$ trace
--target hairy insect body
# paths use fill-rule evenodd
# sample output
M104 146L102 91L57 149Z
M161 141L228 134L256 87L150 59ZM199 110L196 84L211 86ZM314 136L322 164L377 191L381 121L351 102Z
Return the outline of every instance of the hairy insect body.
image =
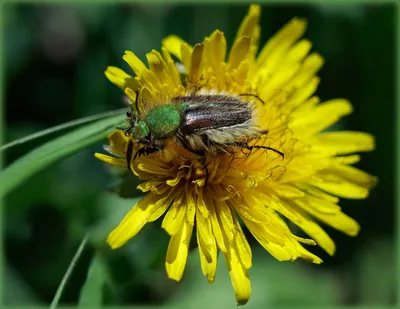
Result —
M250 146L247 142L269 132L259 126L254 107L255 100L247 101L236 95L214 94L195 94L173 98L169 103L157 106L143 115L139 115L128 112L127 114L130 119L130 127L125 130L125 134L132 135L131 143L128 145L127 154L128 167L133 157L133 161L139 155L145 155L162 150L165 143L168 139L172 139L189 151L199 155L203 158L208 155L215 155L219 153L228 152L233 148L260 149L269 149L278 153L283 157L282 153L269 147L256 145ZM132 142L141 145L134 155Z
M132 122L133 134L137 143L148 144L154 146L162 146L164 141L169 138L172 138L188 150L197 153L209 152L214 153L223 150L238 141L242 142L246 139L257 137L264 131L255 125L254 113L249 103L242 101L239 97L228 95L193 95L174 98L170 103L158 106L152 110L141 120L135 120Z
M244 102L235 97L221 96L205 96L206 103L200 104L196 102L187 102L184 112L184 120L179 131L179 141L195 151L207 151L214 152L222 150L227 147L232 146L235 142L247 140L259 136L264 130L260 129L256 124L254 113L248 102Z

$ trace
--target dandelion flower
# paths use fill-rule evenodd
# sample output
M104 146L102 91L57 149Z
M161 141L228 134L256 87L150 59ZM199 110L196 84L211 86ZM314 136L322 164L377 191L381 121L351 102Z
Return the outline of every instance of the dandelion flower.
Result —
M352 112L352 105L345 99L334 99L323 102L314 94L320 81L316 74L325 61L318 53L310 52L312 42L302 38L306 28L306 20L294 17L259 50L260 24L260 7L252 4L238 31L232 47L227 55L227 44L223 33L217 30L193 47L177 36L171 35L163 40L161 53L154 50L147 54L148 68L133 52L127 51L123 57L135 73L135 78L116 67L108 67L105 73L108 79L122 89L132 102L136 102L136 93L140 96L139 103L143 109L168 103L174 98L189 94L203 93L254 94L259 98L249 96L242 102L252 102L257 115L257 125L268 132L252 143L276 149L284 155L283 159L277 152L258 149L246 152L238 148L232 153L222 153L207 160L206 165L194 154L181 147L173 139L167 140L163 151L127 159L127 149L132 136L126 136L122 130L115 130L108 137L112 156L96 153L97 158L113 165L126 166L143 181L138 188L147 194L130 211L106 239L112 248L120 247L137 234L145 224L163 217L162 226L171 237L166 256L166 270L169 278L178 281L182 278L188 255L188 248L193 232L197 239L202 271L210 283L214 282L219 250L224 255L238 304L245 304L250 297L251 289L248 271L252 266L252 252L242 229L242 222L261 245L274 257L280 261L293 261L299 258L318 264L323 260L307 250L306 245L318 245L331 255L335 252L335 243L320 226L319 221L351 236L356 236L360 228L356 221L345 214L338 205L339 198L365 199L377 179L353 166L361 158L355 153L374 150L374 137L366 133L349 131L326 131L331 125ZM293 222L311 238L307 239L295 235L288 226L287 221ZM180 71L173 57L179 59ZM256 104L260 100L266 104Z

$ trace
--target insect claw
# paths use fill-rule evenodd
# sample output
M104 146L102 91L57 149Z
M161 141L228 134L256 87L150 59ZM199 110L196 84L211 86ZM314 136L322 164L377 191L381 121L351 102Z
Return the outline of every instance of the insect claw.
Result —
M128 137L131 133L132 127L128 127L130 128L124 130L125 137L126 135Z

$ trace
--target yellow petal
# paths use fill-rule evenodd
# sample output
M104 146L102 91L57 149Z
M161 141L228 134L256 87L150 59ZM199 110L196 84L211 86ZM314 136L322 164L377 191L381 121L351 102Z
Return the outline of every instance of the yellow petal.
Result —
M156 201L160 198L156 195L150 193L140 200L128 213L120 223L108 236L107 241L113 249L117 248L123 245L130 239L136 235L147 222L150 215L154 208Z
M153 71L146 69L144 69L141 74L141 81L143 85L144 86L151 91L155 91L159 92L164 90L162 87L162 83L158 77ZM159 93L158 95L158 99L160 97Z
M186 72L190 72L191 70L191 56L192 50L187 43L182 43L181 46L181 60L184 66L185 66Z
M330 174L319 173L318 175L320 179L315 178L315 180L311 181L310 184L322 190L340 197L351 199L363 199L369 196L369 189L363 186L354 183L336 175Z
M239 256L234 245L230 245L228 248L228 252L224 254L229 273L231 279L232 285L234 289L235 295L238 305L242 305L246 304L250 297L251 291L251 287L247 269L243 267L240 261Z
M191 64L189 74L189 80L191 83L195 83L200 79L203 69L204 63L203 58L204 44L196 44L193 50L191 57Z
M241 37L246 36L252 39L252 43L257 43L256 39L258 39L255 35L257 34L257 30L260 17L261 13L261 9L260 5L257 5L254 4L250 5L249 10L247 14L240 25L236 36L235 41L239 40Z
M265 249L274 257L278 260L281 261L294 260L296 257L291 254L284 246L285 242L284 238L286 238L284 234L280 235L278 239L276 235L272 237L266 226L267 225L258 224L246 219L242 219L252 234L255 238L262 246Z
M208 278L209 283L213 283L215 278L215 274L217 265L217 248L215 239L212 233L210 218L204 218L200 213L196 215L197 235L197 240L199 248L199 252L201 264L202 271L204 275Z
M300 133L307 134L307 135L322 131L338 121L341 118L349 114L353 111L352 106L348 100L342 99L333 99L320 104L306 115L303 115L303 117L296 117L291 124L290 127Z
M360 227L356 221L340 211L332 212L326 212L322 210L316 205L312 205L306 202L302 202L293 201L300 207L306 211L313 216L317 218L328 225L351 236L355 236L358 234ZM323 202L321 201L320 208L325 208L321 205Z
M307 24L305 20L298 18L294 18L287 23L287 24L283 26L281 30L272 37L262 49L257 59L257 64L260 65L264 63L270 55L277 48L281 48L283 45L288 47L291 45L304 34Z
M215 238L219 248L222 251L226 253L227 249L225 245L225 241L223 236L223 232L219 221L218 218L214 202L212 198L209 198L206 194L205 198L207 199L206 203L210 211L210 217L212 229Z
M361 158L361 156L357 154L353 155L343 156L335 157L331 158L331 161L335 163L332 164L336 165L339 164L351 165L359 162Z
M178 198L174 201L172 206L168 211L163 220L162 224L162 228L166 230L169 235L174 235L178 233L179 229L181 226L185 216L186 212L186 205L182 203L182 198L184 197L179 197L181 198Z
M193 195L192 189L187 189L185 190L186 204L186 219L189 223L193 225L194 223L194 219L196 212L196 204Z
M212 33L212 35L204 40L205 45L204 50L204 54L206 58L206 62L207 66L211 68L215 72L219 72L221 64L225 61L226 51L226 40L223 32L217 30Z
M121 157L125 157L126 153L127 146L129 139L130 138L126 136L122 130L114 130L113 132L109 134L107 138L108 138L110 146L112 152Z
M307 116L310 111L313 111L320 102L320 98L314 95L305 102L297 106L297 108L292 111L291 115L293 119L300 118L298 117L302 118L303 116ZM310 83L315 82L319 81L319 80L316 76ZM297 93L297 91L294 92ZM300 90L299 88L298 91Z
M161 55L158 51L152 50L152 52L147 54L146 56L148 60L149 66L152 72L154 72L157 77L158 77L159 82L163 84L163 86L166 85L167 89L167 90L164 94L164 95L169 96L173 96L173 91L176 86L172 78L171 77L169 68Z
M300 240L305 243L315 245L315 242L312 241L307 239L307 242L304 242L304 240L294 235L291 235L293 236L289 238L289 241L287 247L291 246L290 247L296 250L296 254L298 254L298 257L315 264L320 264L323 262L322 261L319 257L305 249L299 242Z
M240 216L252 221L259 223L268 224L269 220L268 214L265 201L262 198L260 199L253 195L252 196L251 191L243 195L242 200L234 202L229 200L230 205L235 209Z
M324 59L320 55L316 53L312 53L305 59L299 71L296 75L291 82L289 86L292 85L295 87L299 88L303 86L314 77L318 70L322 67L324 63Z
M212 246L215 241L215 240L214 236L212 232L211 221L207 218L203 217L201 214L197 214L196 217L196 223L197 227L198 235L201 238L206 249L210 246ZM208 253L208 249L207 252L205 253Z
M152 174L160 176L171 176L171 171L161 164L158 165L157 163L164 163L159 161L154 160L149 162L148 160L142 160L138 165L138 169L142 171L147 172L150 174Z
M310 182L314 186L337 196L352 199L361 199L366 198L369 194L369 189L377 183L377 178L357 168L343 164L335 164L321 171L320 171L314 181Z
M369 188L375 186L378 180L377 177L372 176L369 174L355 167L343 164L337 164L327 169L328 173L333 173L349 181L364 187Z
M125 92L125 93L132 102L135 102L136 101L136 97L137 95L135 91L134 91L130 88L126 88L124 92ZM134 103L133 105L135 105Z
M145 64L133 53L130 51L125 51L125 55L123 57L124 60L128 63L131 68L135 73L139 77L146 68Z
M128 79L132 77L126 73L122 70L116 67L109 66L105 72L106 77L114 84L122 89L124 89L125 83L127 78Z
M165 212L172 204L177 195L177 193L173 190L169 190L168 194L165 197L161 198L156 202L156 206L151 214L148 219L148 222L152 222L156 220L162 215L165 213Z
M171 238L168 246L166 260L166 270L169 278L176 281L180 281L182 277L186 264L188 254L188 250L193 228L193 226L187 222L183 221L180 227L178 232L173 236Z
M95 157L100 160L109 164L126 167L127 166L127 162L126 159L117 158L99 153L95 153Z
M288 81L296 74L299 69L300 65L298 64L293 64L288 67L283 67L279 69L272 73L270 72L265 72L271 77L266 79L266 82L260 84L260 95L262 96L263 100L267 101L274 100L274 96L278 105L279 103L280 95L286 95L285 92L284 87L287 87ZM285 96L284 98L285 106L287 101ZM272 68L272 61L269 63L271 64L270 68Z
M182 87L181 79L180 78L180 74L170 54L166 48L164 47L162 47L162 53L164 60L166 63L168 67L169 71L169 75L173 81L175 86L176 91L182 90L179 88ZM173 95L176 96L177 96L178 92Z
M339 202L339 198L336 197L311 186L307 184L302 184L297 186L300 188L312 197L317 197L317 198L325 200L332 203L336 204Z
M206 218L210 217L209 216L209 205L206 205L206 203L203 197L204 196L203 187L200 187L200 191L197 194L197 198L196 205L201 214Z
M278 195L283 198L297 198L302 197L305 195L304 192L288 184L277 184L273 189L276 193Z
M177 171L175 178L167 180L166 183L167 185L172 187L177 186L180 182L182 178L186 176L185 173L186 172L180 171L178 173Z
M281 247L283 247L285 243L284 238L286 238L284 230L280 228L276 230L274 228L277 224L271 225L273 224L263 224L257 223L242 217L243 221L250 231L257 240L264 248L268 250L265 245L271 244L275 244ZM270 216L270 222L274 220L276 216Z
M306 57L310 50L312 46L312 44L309 40L305 39L301 40L295 44L293 46L288 53L287 57L289 62L290 61L301 61Z
M238 221L235 216L233 216L234 220L235 230L236 228L235 234L235 238L234 242L236 243L238 255L242 264L246 269L250 269L252 266L252 252L250 247L244 234Z
M293 238L299 242L302 243L309 245L316 246L317 244L314 240L305 238L299 237L295 235L293 235Z
M292 108L296 107L303 103L307 102L307 101L315 92L321 80L317 77L315 77L305 85L302 87L297 88L297 89L292 95L286 104ZM297 115L295 116L301 117L301 115Z
M375 149L375 141L373 136L367 133L362 132L344 131L338 132L324 132L316 135L315 140L316 145L314 146L317 148L332 155L340 155L353 153L358 152L371 151Z
M287 208L287 212L282 214L298 226L306 233L316 241L318 245L324 249L328 254L333 255L335 252L336 247L334 242L324 230L308 216L304 210L300 209L297 205L293 204L290 200L280 201L285 204Z
M180 60L182 60L181 51L181 44L185 43L187 44L184 40L179 37L175 35L171 35L162 40L162 44L169 52L175 56ZM189 44L189 48L191 48Z
M215 205L217 217L221 227L228 240L231 242L234 238L234 228L232 214L229 208L225 202L221 201L216 201Z
M333 202L328 200L310 195L306 195L302 198L295 199L291 199L294 203L303 208L312 208L321 213L326 214L336 214L340 212L341 211L341 207L337 204L338 201ZM321 190L315 189L319 191Z
M233 80L237 82L240 85L245 84L245 82L247 78L250 67L249 61L247 60L245 60L241 62L237 68L233 70L231 74L233 78Z
M309 244L316 244L313 240L298 237L292 234L286 224L274 211L270 211L270 224L258 224L243 218L244 222L258 242L275 258L280 261L293 261L298 258L302 258L314 263L320 264L322 260L302 247L298 242L300 241Z
M149 180L145 182L143 182L136 187L138 189L142 191L143 192L150 192L148 191L160 192L158 188L161 187L165 188L164 187L166 186L161 186L165 183L163 181L159 181Z
M230 70L234 69L239 66L240 63L244 60L245 60L249 52L251 42L249 37L243 36L235 42L230 52L228 60L228 70Z

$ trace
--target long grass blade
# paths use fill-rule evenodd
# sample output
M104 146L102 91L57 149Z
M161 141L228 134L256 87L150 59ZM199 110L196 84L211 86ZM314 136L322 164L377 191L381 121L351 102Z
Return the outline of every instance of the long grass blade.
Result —
M98 120L94 123L87 124L41 145L15 161L0 172L0 198L19 185L26 179L34 174L60 159L69 155L79 150L104 139L110 131L124 121L124 115L117 115L109 118Z
M57 306L62 295L62 293L73 270L85 247L90 236L88 233L83 239L80 244L77 251L74 256L58 288L52 302L50 306L50 309L55 309Z
M27 142L44 136L50 134L69 128L70 128L101 119L106 118L117 115L123 114L126 110L126 108L120 109L106 112L86 117L71 121L49 128L32 134L19 139L15 140L0 147L0 152L6 150L10 148Z

